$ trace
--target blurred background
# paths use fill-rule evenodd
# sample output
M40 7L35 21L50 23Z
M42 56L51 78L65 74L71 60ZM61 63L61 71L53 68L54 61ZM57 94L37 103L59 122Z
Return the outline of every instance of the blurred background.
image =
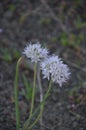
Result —
M16 130L15 123L15 116L14 93L14 88L15 70L17 61L22 54L25 46L30 42L34 43L38 41L45 47L49 48L51 54L55 53L61 57L66 65L67 63L71 70L71 77L69 82L60 89L56 84L52 89L51 95L45 106L44 115L43 114L44 124L44 130L82 130L86 130L86 0L0 0L0 130ZM28 99L30 102L31 94L31 87L30 90L29 97L25 95L25 91L24 89L25 85L22 81L21 73L19 81L19 87L20 93L19 95L20 107L22 115L22 122L24 122L27 117L29 110L28 104L26 100ZM33 70L31 70L25 62L20 67L22 73L24 73L29 83L33 80ZM47 81L43 80L44 89L44 93L46 90ZM39 122L32 130L40 129ZM38 95L37 93L36 106L38 103Z

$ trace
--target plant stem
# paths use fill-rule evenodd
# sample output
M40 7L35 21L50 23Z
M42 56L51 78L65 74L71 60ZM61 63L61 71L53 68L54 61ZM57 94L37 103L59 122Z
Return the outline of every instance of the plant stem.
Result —
M42 106L41 105L41 110L35 121L30 125L28 130L32 130L31 129L39 120L43 112L44 107L46 99L48 98L52 85L52 81L50 81L48 90L47 91L44 97L43 103L41 104Z
M17 63L16 68L15 80L14 85L15 91L14 89L15 93L15 103L16 117L16 124L17 130L20 130L20 119L19 108L18 95L18 84L19 70L19 65L21 61L22 57L20 57Z
M31 119L34 106L34 101L35 93L36 81L36 73L37 67L37 63L35 63L34 68L34 79L33 86L32 97L31 108L29 117L29 121Z
M43 102L43 92L42 88L41 77L40 72L41 74L40 70L41 72L40 67L38 64L37 73L37 77L38 85L40 96L40 104ZM40 126L41 128L40 129L42 130L42 126L43 122L42 116L41 114L40 122ZM42 105L40 105L40 110L41 112L43 108L42 109Z

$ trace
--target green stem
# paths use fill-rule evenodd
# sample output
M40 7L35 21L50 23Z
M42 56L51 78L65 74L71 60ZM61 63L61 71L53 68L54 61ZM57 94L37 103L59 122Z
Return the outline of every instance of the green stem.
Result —
M50 89L51 89L51 80L49 84L49 87L48 90L46 94L44 97L43 101L40 103L40 105L36 108L36 110L34 111L34 113L32 113L32 117L31 118L34 117L39 110L40 108L40 105L42 106L42 109L41 110L43 110L43 105L46 99L48 98L49 95L48 93L50 92ZM23 127L23 130L26 130L27 127L27 128L30 122L30 119L29 119L25 123ZM40 116L38 117L37 121L40 118ZM43 111L40 111L43 112ZM42 115L40 114L40 115ZM47 96L46 95L47 95Z
M34 79L33 86L32 97L31 108L29 117L28 122L25 123L23 129L24 130L28 127L28 123L29 124L33 114L34 102L35 93L36 81L36 73L37 67L37 63L35 63L34 68Z
M35 93L36 81L36 76L37 64L35 62L34 69L34 78L33 87L32 98L31 107L30 114L29 118L31 118L34 106L34 101Z
M48 98L52 85L52 81L50 81L48 90L47 91L44 97L43 103L41 104L42 106L42 108L39 114L36 119L31 125L28 130L32 130L31 129L39 120L43 112L44 107L46 99Z
M23 129L24 130L26 130L27 126L28 128L28 124L29 124L31 119L33 115L34 102L35 93L36 81L36 76L37 64L35 62L34 69L34 79L33 86L32 97L31 108L29 117L26 123L24 124Z
M20 130L20 119L19 108L18 95L18 84L19 70L19 65L21 61L22 57L20 57L17 63L16 68L15 81L14 85L15 91L14 89L15 93L15 104L16 118L16 124L17 130Z

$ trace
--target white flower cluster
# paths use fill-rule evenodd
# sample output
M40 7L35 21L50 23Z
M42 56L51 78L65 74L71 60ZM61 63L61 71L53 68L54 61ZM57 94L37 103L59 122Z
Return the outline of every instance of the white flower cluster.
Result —
M42 48L40 44L39 43L38 41L36 44L31 44L31 43L25 47L23 54L25 54L27 58L28 58L33 62L38 63L36 62L40 62L40 67L42 71L43 77L43 78L47 78L49 80L53 80L51 81L59 84L59 86L62 86L63 82L64 83L69 79L70 75L69 69L67 65L63 63L63 62L59 57L54 55L50 56L48 56L49 52L46 48Z
M42 73L44 76L45 79L46 77L49 81L51 78L52 82L58 83L60 87L61 85L62 87L62 83L65 83L69 78L70 74L68 66L63 63L60 58L57 57L59 56L53 56L55 55L52 56L48 58L42 62L41 63L41 67Z
M25 54L27 58L31 59L31 61L36 63L46 58L47 57L49 52L48 51L46 48L42 48L40 44L39 43L38 41L36 44L31 44L31 43L25 47L23 54Z

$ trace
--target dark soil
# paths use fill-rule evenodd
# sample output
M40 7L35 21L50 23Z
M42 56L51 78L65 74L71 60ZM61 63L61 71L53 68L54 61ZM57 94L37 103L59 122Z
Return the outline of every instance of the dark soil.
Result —
M83 0L83 3L79 5L79 4L70 1L64 0L65 1L60 0L50 1L48 0L48 4L51 10L44 4L39 0L38 1L32 0L4 0L0 2L0 130L16 130L15 112L14 95L14 86L15 72L16 64L18 59L22 54L23 49L28 42L34 42L38 41L45 46L50 49L51 54L54 53L58 54L63 59L65 63L67 63L71 70L71 75L70 79L68 83L63 85L62 89L55 83L52 88L51 94L46 102L46 103L43 115L43 124L44 122L43 129L46 130L86 130L86 36L86 21L85 21L86 15L86 11L84 6L86 1ZM79 42L81 43L77 45L62 45L60 40L61 38L60 36L62 32L64 32L63 28L60 23L55 17L62 19L61 20L66 27L68 33L73 32L79 39L79 33L83 35L84 39ZM19 98L21 114L21 118L22 124L28 116L30 104L26 100L24 96L23 97L21 91L24 87L24 84L22 82L22 78L20 74L19 85L19 89L20 91ZM21 69L21 73L24 72L26 76L31 77L27 80L32 81L33 75L33 71L26 68ZM77 18L77 14L80 16L81 22L85 23L85 27L84 25L78 29L76 27L74 24ZM48 84L46 80L43 81L44 93L47 89ZM39 123L32 130L41 130ZM36 107L39 102L38 95L35 101ZM52 10L53 12L56 15L52 15ZM71 15L68 13L70 11Z

